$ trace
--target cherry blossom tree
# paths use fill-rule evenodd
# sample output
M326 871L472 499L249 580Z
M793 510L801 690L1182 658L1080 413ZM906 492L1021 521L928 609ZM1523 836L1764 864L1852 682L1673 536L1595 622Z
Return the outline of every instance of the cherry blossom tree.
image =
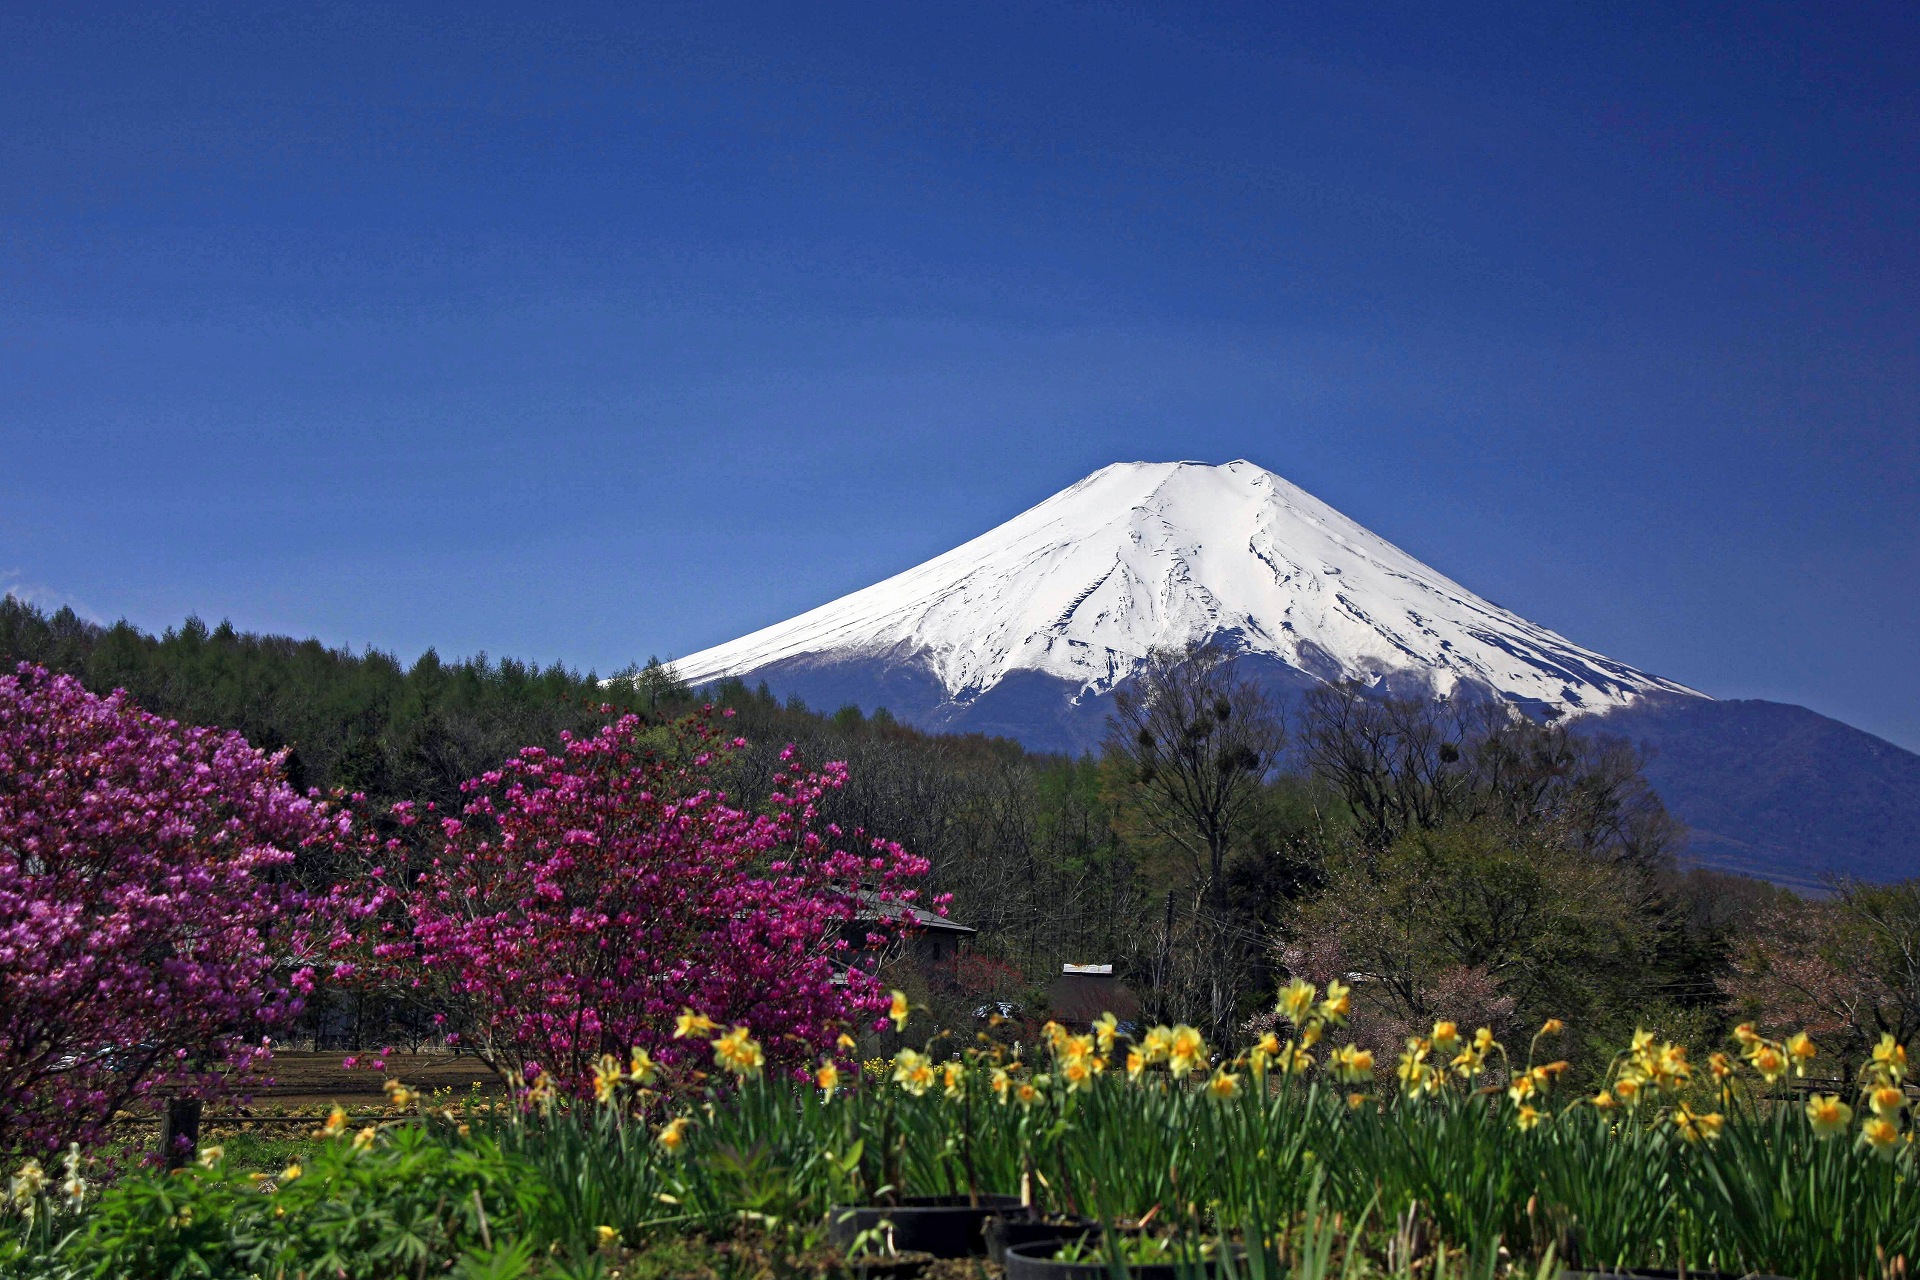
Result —
M24 663L0 679L0 1150L51 1149L69 1140L92 1141L113 1113L164 1091L205 1098L230 1086L269 1056L265 1035L297 1014L308 975L286 961L291 910L302 898L290 872L301 850L338 843L346 818L284 783L280 757L265 755L236 734L181 726L139 710L121 693L96 697L71 678Z

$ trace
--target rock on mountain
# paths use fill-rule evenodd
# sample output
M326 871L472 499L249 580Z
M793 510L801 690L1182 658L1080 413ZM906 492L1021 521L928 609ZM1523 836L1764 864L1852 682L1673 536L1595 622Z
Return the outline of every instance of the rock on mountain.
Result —
M1570 714L1645 744L1655 755L1649 773L1674 811L1696 829L1694 852L1705 862L1804 883L1834 870L1882 878L1906 873L1902 840L1920 825L1920 757L1802 709L1767 703L1723 703L1580 646L1482 598L1264 468L1239 460L1226 465L1127 462L1106 467L979 537L925 563L791 619L675 661L677 674L694 685L738 677L821 707L881 707L924 728L1005 735L1038 749L1078 751L1099 743L1112 693L1133 677L1150 651L1210 639L1242 654L1242 666L1286 696L1325 681L1356 680L1383 693L1501 698L1533 712ZM1834 777L1858 777L1851 788L1828 784Z

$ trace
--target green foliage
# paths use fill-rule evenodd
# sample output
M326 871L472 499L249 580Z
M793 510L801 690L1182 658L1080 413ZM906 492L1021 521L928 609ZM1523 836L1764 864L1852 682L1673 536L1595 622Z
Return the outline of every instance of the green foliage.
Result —
M124 687L145 709L187 723L236 729L263 750L289 749L288 776L295 785L365 792L377 804L403 799L457 806L460 784L527 744L554 745L562 731L589 731L600 723L599 704L644 712L682 707L686 694L657 663L628 672L631 680L603 686L593 674L485 656L447 663L430 649L408 668L388 653L327 648L318 641L241 633L225 622L212 629L196 617L156 638L123 621L106 628L85 622L66 609L50 616L10 597L0 597L0 664L32 661L75 676L96 693Z
M1728 1127L1722 1140L1693 1153L1696 1167L1677 1180L1695 1257L1714 1257L1723 1270L1760 1270L1812 1280L1833 1280L1887 1273L1887 1259L1920 1257L1920 1195L1916 1189L1911 1147L1896 1158L1874 1158L1842 1136L1823 1139L1812 1134L1798 1107L1779 1106L1764 1114L1746 1113Z
M1629 980L1647 930L1645 920L1633 909L1631 874L1552 840L1484 820L1408 832L1383 851L1343 850L1329 868L1329 890L1307 911L1308 929L1321 929L1338 938L1348 964L1380 976L1416 1023L1442 1015L1422 999L1438 972L1465 967L1498 975L1502 993L1516 1002L1520 1022L1532 1024L1563 1013L1582 1021L1625 980Z
M76 1276L119 1277L289 1278L302 1275L343 1274L371 1279L417 1275L457 1257L470 1274L516 1274L508 1264L517 1257L525 1269L525 1246L502 1252L495 1243L523 1236L538 1214L545 1190L528 1165L485 1137L445 1142L417 1124L388 1128L368 1149L345 1137L322 1145L300 1171L265 1178L222 1158L170 1173L144 1173L123 1178L104 1193L84 1232L71 1237L61 1254Z

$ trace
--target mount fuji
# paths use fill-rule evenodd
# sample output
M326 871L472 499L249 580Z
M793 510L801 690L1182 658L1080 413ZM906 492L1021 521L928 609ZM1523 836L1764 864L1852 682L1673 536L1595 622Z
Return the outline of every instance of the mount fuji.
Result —
M1307 677L1452 694L1463 682L1525 704L1574 711L1620 707L1652 692L1691 695L1694 691L1589 651L1472 593L1270 471L1238 460L1220 467L1196 463L1121 463L1104 468L989 532L908 571L791 619L675 662L680 677L694 683L761 672L868 662L925 673L956 717L1018 673L1041 673L1070 685L1069 704L1107 693L1134 675L1151 650L1207 640L1271 659Z
M1802 708L1762 702L1727 703L1592 651L1486 600L1273 473L1245 460L1217 466L1193 462L1112 464L946 554L788 620L674 661L675 673L694 686L737 677L820 707L883 707L923 729L1008 735L1035 749L1077 751L1098 746L1112 693L1135 676L1151 651L1207 640L1240 654L1241 667L1287 698L1323 682L1354 681L1385 694L1501 699L1537 715L1580 717L1598 731L1630 736L1650 749L1649 777L1693 831L1698 860L1797 883L1834 871L1877 878L1920 873L1905 833L1920 829L1920 757ZM1855 796L1814 816L1795 797L1832 796L1834 771L1852 762Z

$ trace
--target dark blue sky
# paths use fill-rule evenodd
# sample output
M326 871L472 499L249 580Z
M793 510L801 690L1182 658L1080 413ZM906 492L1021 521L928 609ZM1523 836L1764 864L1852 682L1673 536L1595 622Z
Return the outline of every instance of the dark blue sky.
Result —
M991 6L285 6L257 4L0 8L0 588L159 628L189 613L355 645L517 655L599 668L689 651L784 617L944 550L1112 460L1246 457L1277 470L1476 590L1586 645L1718 695L1793 700L1920 748L1920 27L1913 6Z

